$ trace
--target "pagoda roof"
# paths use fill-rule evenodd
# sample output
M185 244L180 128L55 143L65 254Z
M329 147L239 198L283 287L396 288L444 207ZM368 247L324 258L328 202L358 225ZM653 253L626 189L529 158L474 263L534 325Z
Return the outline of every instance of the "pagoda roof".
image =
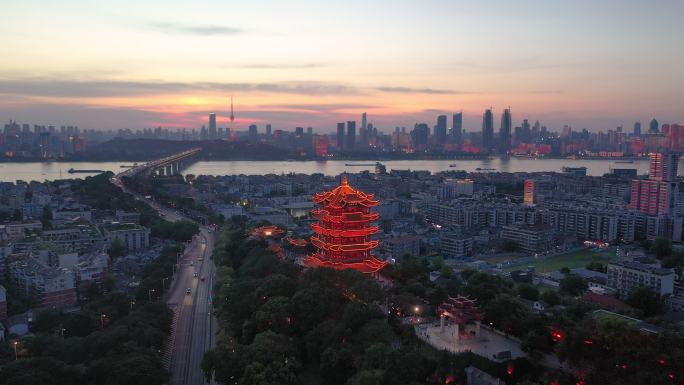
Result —
M380 260L374 257L370 257L364 260L353 262L336 262L322 259L315 255L310 255L304 259L305 266L314 267L326 267L339 270L346 269L354 269L366 274L371 274L380 270L386 266L389 262Z
M371 207L376 205L380 202L373 199L375 194L368 194L356 189L349 185L348 180L346 175L343 175L340 185L332 190L315 194L313 197L314 202L329 207L340 207L363 205L361 206Z

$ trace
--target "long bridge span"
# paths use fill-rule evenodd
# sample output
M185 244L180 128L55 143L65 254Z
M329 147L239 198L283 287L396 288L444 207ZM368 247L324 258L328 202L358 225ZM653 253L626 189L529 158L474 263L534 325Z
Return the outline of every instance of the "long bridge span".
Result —
M151 161L134 167L121 174L131 176L139 175L150 176L170 176L178 174L190 165L195 162L196 156L203 148L198 147L168 156L164 158Z

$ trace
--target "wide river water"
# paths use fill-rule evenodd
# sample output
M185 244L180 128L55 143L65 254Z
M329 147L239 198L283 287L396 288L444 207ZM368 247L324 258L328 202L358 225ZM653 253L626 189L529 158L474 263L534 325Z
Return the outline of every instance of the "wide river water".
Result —
M585 166L589 175L599 176L609 172L613 168L636 168L639 174L646 174L648 170L648 159L635 160L632 164L611 160L532 159L526 158L513 158L507 159L495 158L482 160L394 160L382 161L388 172L394 169L426 170L433 172L452 170L478 171L477 169L492 169L503 172L539 172L550 171L561 172L564 166L578 167ZM365 170L374 170L374 161L365 161L334 160L325 162L313 161L207 161L197 162L185 170L183 174L208 175L255 174L277 174L293 172L306 174L321 173L328 175L337 175L343 172L359 172ZM33 180L39 181L60 179L83 178L94 173L69 173L68 169L85 170L103 170L117 173L125 170L121 165L131 165L131 162L53 162L45 163L35 162L33 163L0 163L0 181ZM684 168L680 160L680 170ZM350 167L346 164L356 164Z

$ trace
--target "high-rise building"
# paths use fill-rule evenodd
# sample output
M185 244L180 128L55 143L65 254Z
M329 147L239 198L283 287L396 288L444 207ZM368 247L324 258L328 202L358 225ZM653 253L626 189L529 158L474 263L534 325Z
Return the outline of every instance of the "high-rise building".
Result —
M649 126L649 134L655 134L659 133L659 125L658 121L654 118L650 121Z
M434 130L434 137L435 145L439 147L446 143L447 125L447 115L439 115L437 119L437 123Z
M521 136L520 141L523 142L527 143L531 142L531 135L532 137L531 131L531 127L529 122L528 119L524 119L521 128Z
M553 193L553 184L550 179L546 178L539 178L535 179L526 179L524 182L524 204L531 205L539 203L546 199L550 198Z
M410 134L412 143L415 150L423 151L427 149L427 147L429 136L429 126L424 123L418 123L420 124L415 124L414 128Z
M271 124L266 124L266 134L269 138L272 134L272 128Z
M453 143L460 145L462 144L462 124L463 116L461 111L457 113L453 114L452 130L451 133Z
M323 157L327 156L328 144L328 136L326 135L314 135L313 138L314 147L314 151L317 157Z
M485 152L489 152L492 150L494 143L493 134L494 130L493 125L493 114L491 109L486 109L483 115L482 134L482 150Z
M358 143L360 148L366 148L368 144L368 130L367 119L367 115L364 111L364 113L362 113L361 126L359 130Z
M216 114L214 113L210 113L209 116L209 140L213 140L217 138L216 119Z
M674 211L676 204L676 200L678 193L678 182L676 181L679 155L672 153L652 153L650 157L649 178L645 180L636 179L632 181L630 198L630 207L636 210L649 215L671 215Z
M298 138L299 137L303 136L304 131L303 127L296 127L295 130L295 134Z
M307 133L308 135L312 135L313 133L313 128L311 127L307 127Z
M503 154L507 153L510 149L511 145L512 119L510 108L508 108L503 111L501 119L501 124L499 134L499 152Z
M636 136L640 136L641 134L641 124L640 122L636 122L634 123L633 134Z
M254 142L258 141L258 129L257 125L253 124L249 126L248 131L248 137L250 141Z
M677 176L679 155L675 153L651 153L650 156L649 175L649 179L660 181L675 181Z
M348 121L347 124L347 132L346 139L345 150L349 151L353 151L355 147L356 137L356 122L354 121Z
M345 138L345 123L341 122L337 124L337 145L338 151L342 151L344 148L345 142L344 144Z

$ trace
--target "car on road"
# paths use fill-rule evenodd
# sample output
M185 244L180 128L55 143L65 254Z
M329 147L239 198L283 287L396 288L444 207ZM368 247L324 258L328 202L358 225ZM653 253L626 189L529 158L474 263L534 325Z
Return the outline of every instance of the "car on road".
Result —
M194 272L194 277L197 278L198 277L198 273L196 272Z
M194 261L191 261L190 264L190 266L194 266Z
M201 279L201 281L205 281L205 276L202 276Z
M186 295L190 295L191 293L191 288L187 288L186 291Z

